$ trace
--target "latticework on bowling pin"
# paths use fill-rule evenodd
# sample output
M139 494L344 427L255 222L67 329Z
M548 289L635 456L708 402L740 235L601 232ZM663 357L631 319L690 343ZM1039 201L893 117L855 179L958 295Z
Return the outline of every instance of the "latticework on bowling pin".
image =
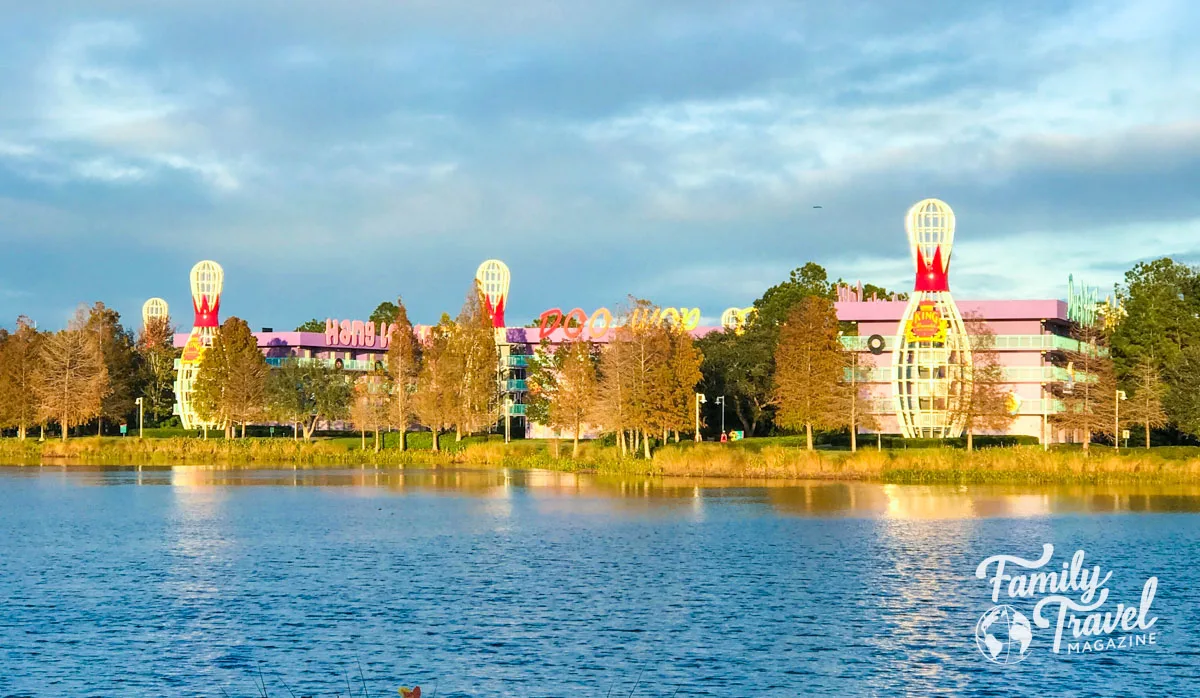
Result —
M186 429L217 428L220 424L203 420L196 412L192 399L196 377L204 350L211 346L220 323L219 319L220 299L223 286L223 269L215 262L206 260L198 263L191 270L190 281L195 318L193 328L179 364L176 386L178 410L182 426Z
M938 199L926 199L914 205L906 215L906 227L916 268L916 283L896 336L893 353L893 391L897 416L902 434L908 438L951 438L959 436L963 431L962 400L970 392L972 359L969 339L962 318L948 288L948 270L955 229L955 216L948 205Z
M510 273L506 263L493 259L484 262L477 268L476 279L484 298L486 310L491 318L494 328L505 328L504 314L506 302L510 284Z

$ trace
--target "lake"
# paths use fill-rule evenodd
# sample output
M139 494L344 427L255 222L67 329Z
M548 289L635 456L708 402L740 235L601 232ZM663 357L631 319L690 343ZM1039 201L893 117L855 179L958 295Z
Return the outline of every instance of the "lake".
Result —
M1185 486L908 486L861 483L630 479L539 472L0 467L0 696L260 696L319 696L396 696L398 686L420 683L425 695L500 696L744 696L1051 693L1195 695L1200 684L1200 488ZM976 632L988 610L1005 604L1033 622L1034 597L992 599L992 578L974 576L985 557L1003 554L1034 560L1054 545L1047 571L1059 572L1078 549L1107 575L1105 610L1139 605L1148 577L1158 578L1145 629L1110 637L1155 634L1153 643L1068 653L1069 629L1059 653L1051 652L1056 626L1032 628L1032 640L991 657L995 640L1019 642L1019 634Z

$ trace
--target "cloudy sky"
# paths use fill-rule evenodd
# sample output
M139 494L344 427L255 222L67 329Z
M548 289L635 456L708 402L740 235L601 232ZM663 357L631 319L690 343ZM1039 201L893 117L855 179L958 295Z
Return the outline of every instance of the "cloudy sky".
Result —
M0 279L0 319L8 326L19 312L58 327L78 303L104 300L137 324L143 299L161 294L183 326L190 324L187 272L195 261L211 257L227 270L223 311L263 327L289 328L310 317L365 317L378 302L402 293L417 322L459 307L478 262L498 256L513 269L509 321L524 323L549 306L610 306L631 293L668 305L700 306L707 317L749 302L804 261L817 260L837 276L904 288L912 281L902 215L914 201L934 195L952 204L960 222L950 281L958 297L1062 297L1068 273L1109 286L1136 260L1166 255L1200 262L1200 3L1189 0L937 0L932 2L756 0L363 0L353 3L277 0L176 3L94 0L37 4L0 0L0 238L7 261Z

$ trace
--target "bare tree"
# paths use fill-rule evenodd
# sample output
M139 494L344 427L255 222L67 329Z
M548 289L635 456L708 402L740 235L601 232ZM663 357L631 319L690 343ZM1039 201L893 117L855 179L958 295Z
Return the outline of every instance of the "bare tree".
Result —
M580 435L584 426L592 416L599 386L595 355L591 344L582 340L561 345L553 354L553 374L550 385L540 386L544 391L543 396L548 402L546 423L557 431L565 431L573 436L572 458L578 458Z
M461 440L464 435L478 431L495 423L498 417L500 392L499 387L499 355L490 318L484 307L484 298L476 282L469 293L461 311L450 332L447 357L454 364L457 380L453 392L456 434L456 440Z
M1055 386L1064 406L1063 411L1056 414L1053 421L1060 427L1073 433L1082 435L1082 447L1087 451L1093 435L1104 435L1117 438L1116 412L1117 384L1112 360L1104 350L1104 336L1098 328L1082 327L1075 334L1080 343L1077 349L1065 352L1068 366L1068 379Z
M371 372L358 378L354 384L353 395L349 409L350 419L360 431L362 440L362 449L366 450L365 433L371 430L374 434L374 450L378 453L381 449L381 429L388 421L391 386L387 374L383 372Z
M980 431L1003 431L1011 424L1015 416L1010 410L1010 395L1006 388L1006 380L996 347L995 334L981 318L967 316L965 324L970 341L972 361L967 365L959 368L950 378L959 385L952 386L951 395L957 396L950 403L953 422L963 425L967 451L973 450L973 436Z
M419 371L419 358L418 345L402 299L398 299L389 343L388 358L388 372L391 380L392 390L389 423L400 431L399 447L402 452L407 449L407 433L415 415L414 399Z
M851 451L857 451L857 434L859 429L878 429L878 420L871 408L871 398L866 389L868 375L872 366L863 364L857 351L843 349L843 381L835 393L838 414L842 415L844 420L843 425L849 429Z
M38 383L41 375L38 370L44 335L37 331L28 317L20 316L17 320L17 331L7 337L0 351L0 416L5 426L17 427L18 439L24 440L30 427L39 421L39 397Z
M1156 361L1149 354L1143 354L1133 366L1127 377L1127 384L1131 392L1127 404L1122 408L1122 412L1129 422L1142 425L1145 432L1145 448L1150 449L1150 434L1152 429L1166 426L1168 419L1163 403L1166 392L1166 386L1161 377Z
M422 348L422 362L417 380L417 389L414 395L413 405L415 413L420 422L432 431L432 450L439 451L439 433L453 426L458 415L456 393L460 378L450 345L455 323L444 313L441 321L431 329L429 335Z
M65 441L71 428L89 421L101 413L104 398L109 393L109 378L98 334L87 330L88 313L81 307L67 328L47 337L41 347L39 365L36 372L35 385L41 419L58 421Z

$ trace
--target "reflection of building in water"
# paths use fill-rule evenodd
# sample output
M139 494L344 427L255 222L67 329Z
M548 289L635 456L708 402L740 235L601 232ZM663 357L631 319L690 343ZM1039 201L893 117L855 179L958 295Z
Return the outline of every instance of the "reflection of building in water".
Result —
M816 516L836 514L857 515L902 520L962 519L995 516L1043 516L1052 513L1058 500L1044 488L1003 486L904 485L852 482L813 482L767 489L767 496L776 509L791 513Z

